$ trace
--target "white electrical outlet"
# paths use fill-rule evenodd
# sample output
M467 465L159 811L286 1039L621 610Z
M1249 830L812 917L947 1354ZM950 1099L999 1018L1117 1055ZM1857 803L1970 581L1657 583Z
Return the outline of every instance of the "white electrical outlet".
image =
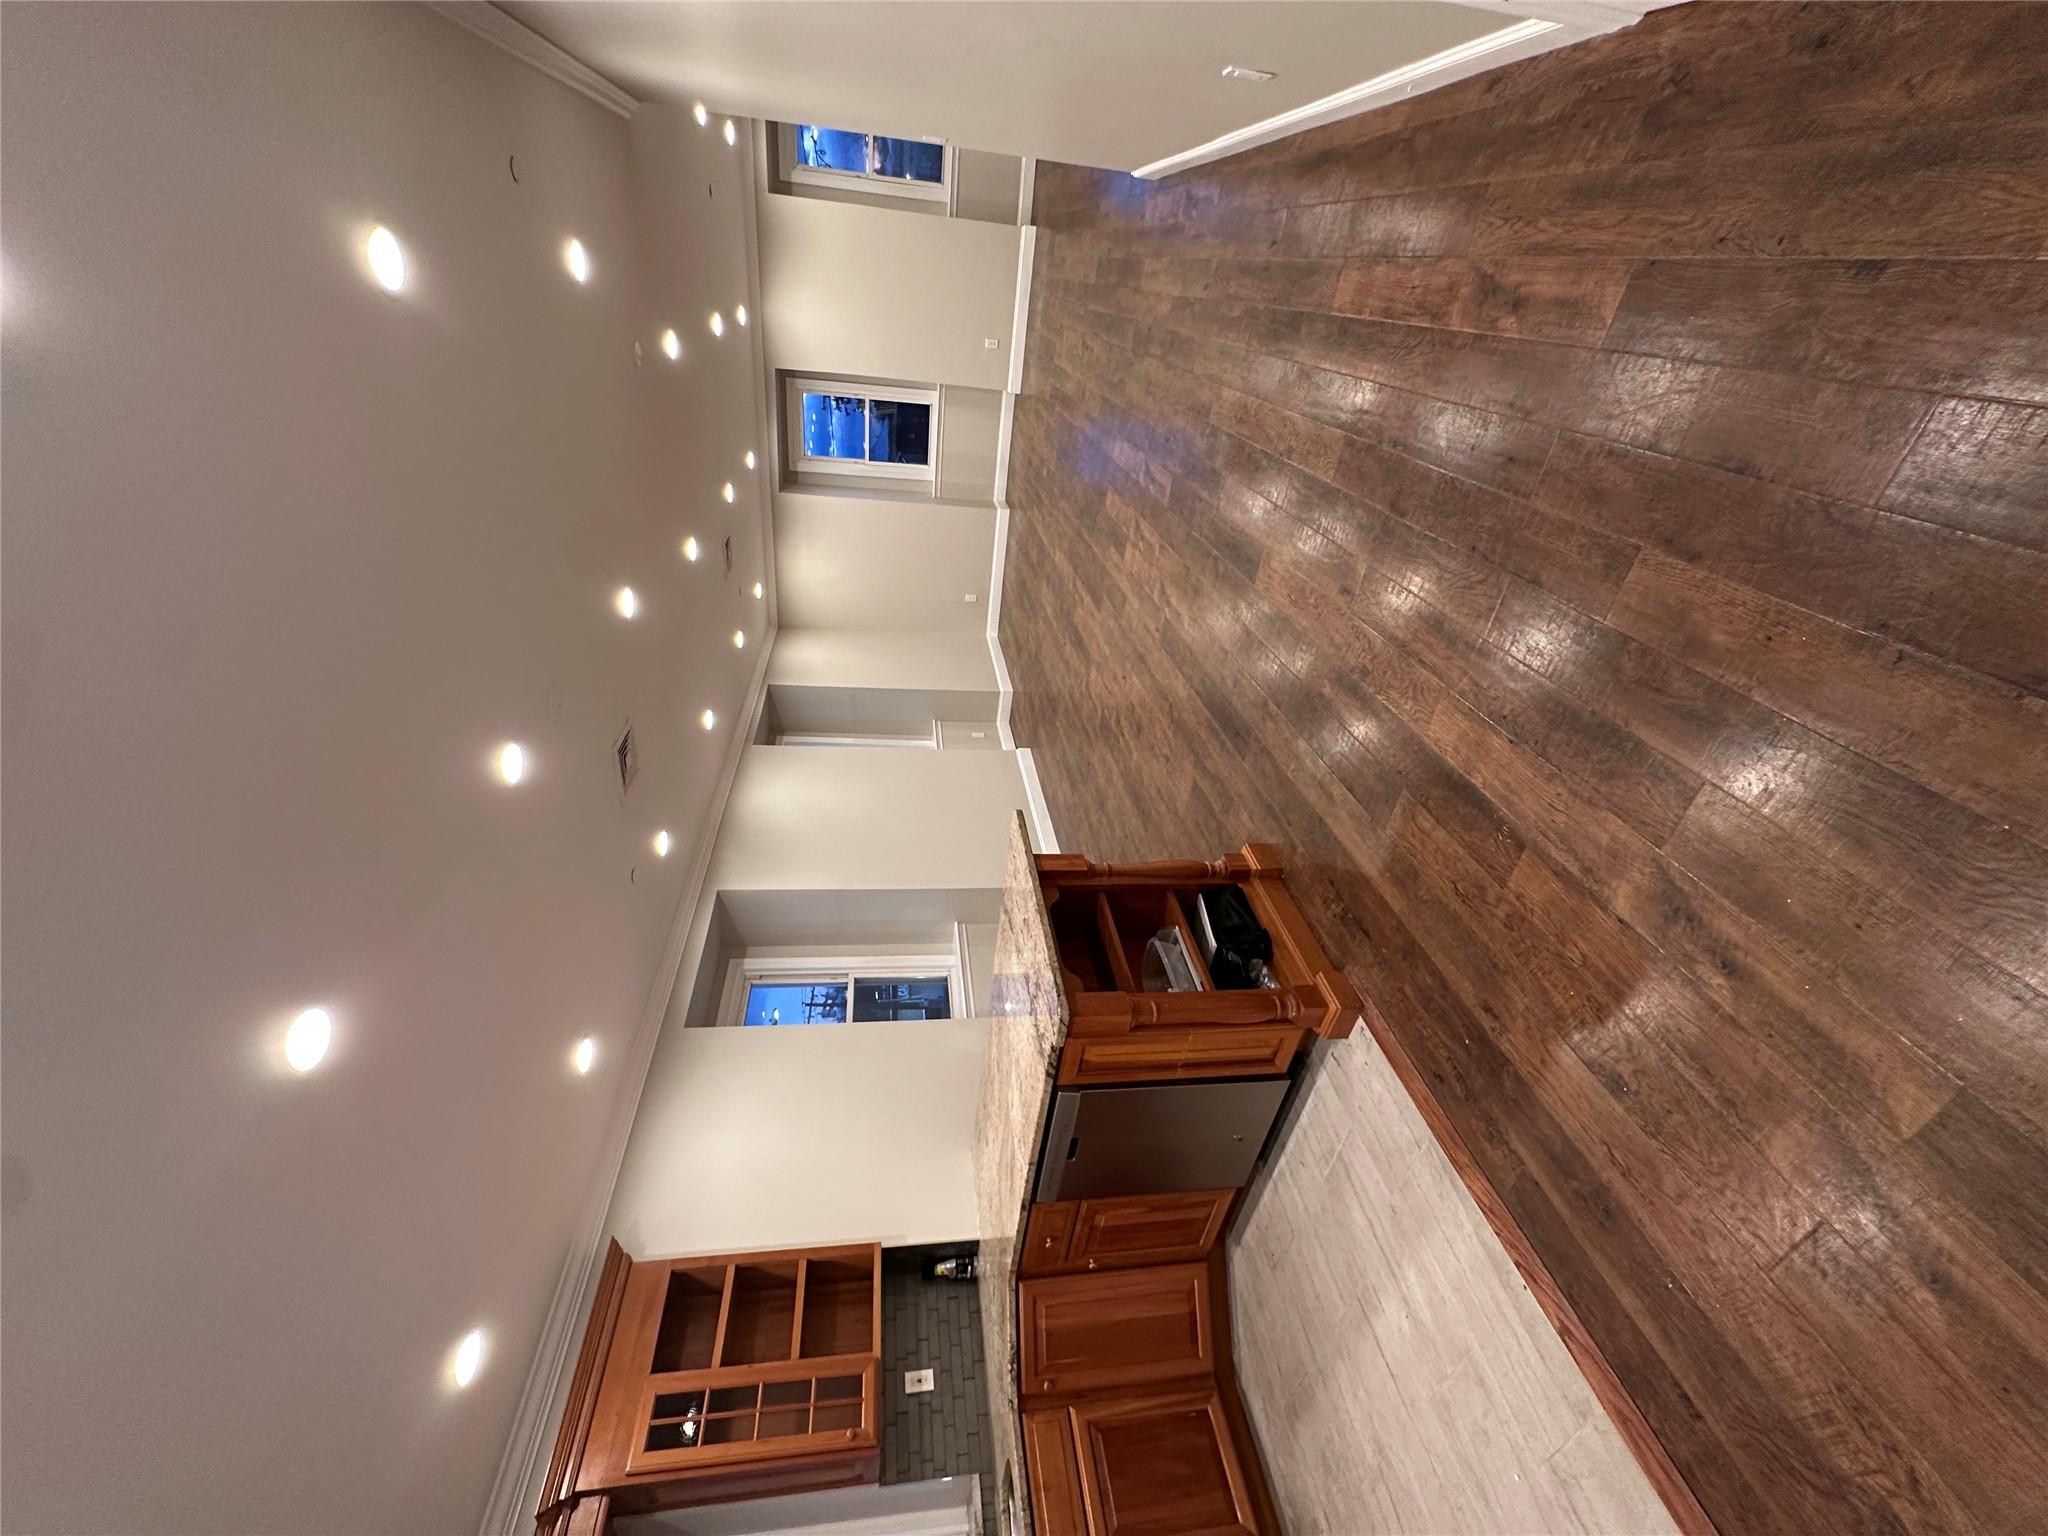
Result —
M906 1395L935 1391L934 1371L929 1368L906 1372L904 1378Z
M990 350L995 350L999 349L1000 343L998 338L992 337L985 337L984 342L985 349Z

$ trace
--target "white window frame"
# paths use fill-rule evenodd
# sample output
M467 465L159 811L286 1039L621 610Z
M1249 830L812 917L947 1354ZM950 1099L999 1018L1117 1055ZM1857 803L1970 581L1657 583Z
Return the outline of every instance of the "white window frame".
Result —
M880 479L929 481L934 483L940 454L942 423L940 391L893 385L872 385L813 377L792 377L788 381L785 405L789 460L799 474L860 476ZM812 392L900 403L923 403L932 408L927 465L886 464L835 458L812 458L804 450L802 396Z
M919 137L913 142L936 143L942 151L941 179L937 184L894 177L867 170L857 172L804 165L796 158L800 122L777 123L779 169L784 179L792 183L832 187L878 197L906 197L952 204L955 163L955 148L946 141ZM908 135L878 134L864 130L834 129L841 132L862 133L869 139L872 159L872 140L880 136L910 140Z
M937 952L919 955L828 956L824 957L741 956L728 963L717 1021L720 1026L743 1027L748 991L754 982L790 983L808 980L843 981L848 985L848 1012L852 1005L852 987L855 979L903 979L942 976L947 979L949 1020L972 1017L972 1001L966 990L958 953ZM842 1027L857 1025L885 1026L896 1021L856 1021L849 1018Z

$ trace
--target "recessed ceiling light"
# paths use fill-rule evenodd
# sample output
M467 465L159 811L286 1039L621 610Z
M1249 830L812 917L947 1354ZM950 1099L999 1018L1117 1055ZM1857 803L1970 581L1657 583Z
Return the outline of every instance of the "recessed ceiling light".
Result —
M484 1357L485 1337L481 1329L473 1328L462 1337L455 1350L451 1366L451 1371L456 1387L465 1388L473 1382L479 1372Z
M744 630L734 630L732 637L732 642L735 649L744 649L746 641Z
M701 552L701 547L698 540L695 536L689 536L682 542L681 551L686 560L695 562L699 559Z
M590 261L587 251L578 238L570 238L563 247L563 257L566 269L575 281L581 284L587 283L591 273Z
M629 586L623 586L614 594L613 605L622 618L630 620L637 614L639 604L636 592Z
M708 731L714 728L715 722L715 715L713 710L706 708L700 715L700 724L704 730Z
M752 470L756 468L757 462L757 454L751 449L744 454L744 464L747 469Z
M729 117L723 124L723 136L727 145L736 145L737 139L737 134L734 122Z
M736 307L735 317L739 325L745 327L748 323L748 312L745 304L741 304Z
M714 336L722 336L724 332L724 321L720 312L714 310L710 315L708 321L709 329Z
M387 227L380 225L372 230L366 244L366 255L374 280L388 292L397 293L405 286L407 266L404 251L396 237Z
M680 359L682 347L678 333L672 327L663 331L660 338L662 352L672 361Z
M732 482L725 482L721 489L722 499L729 504L734 503L736 496L736 488Z
M672 846L671 834L665 828L656 832L652 839L652 847L658 858L666 858Z
M585 1037L578 1041L572 1051L571 1062L574 1069L579 1075L587 1075L594 1064L597 1049L595 1040L590 1037Z
M753 597L757 600L761 600L764 596L764 586L762 582L757 581L753 584L752 591Z
M313 1007L300 1012L288 1028L284 1039L284 1052L287 1063L295 1072L306 1073L318 1066L328 1051L332 1034L331 1016L325 1008Z
M518 742L507 742L500 747L495 759L496 773L507 786L517 786L525 777L527 766L524 748Z
M1222 78L1260 82L1269 81L1275 78L1274 72L1266 70L1232 64L1224 66L1221 72Z
M709 114L705 104L700 101L694 104L692 111L693 118L700 127L707 126L709 121Z

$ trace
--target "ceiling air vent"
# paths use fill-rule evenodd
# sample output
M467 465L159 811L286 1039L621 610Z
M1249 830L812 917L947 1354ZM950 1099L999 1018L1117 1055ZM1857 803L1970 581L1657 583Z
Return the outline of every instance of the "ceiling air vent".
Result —
M614 755L621 787L622 800L630 791L637 777L639 767L635 734L629 721L614 745Z

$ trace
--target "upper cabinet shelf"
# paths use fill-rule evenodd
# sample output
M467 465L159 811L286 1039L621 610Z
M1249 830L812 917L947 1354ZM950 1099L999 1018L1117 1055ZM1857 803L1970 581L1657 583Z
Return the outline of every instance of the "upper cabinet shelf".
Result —
M1269 845L1249 844L1223 859L1103 865L1077 855L1039 855L1036 862L1072 1019L1058 1074L1063 1085L1253 1075L1284 1070L1312 1034L1341 1039L1357 1025L1361 1006L1356 991L1325 955L1285 885L1279 853ZM1204 891L1221 885L1238 888L1273 941L1272 987L1219 990L1197 936L1197 905ZM1156 940L1185 958L1175 991L1148 988L1147 948Z

